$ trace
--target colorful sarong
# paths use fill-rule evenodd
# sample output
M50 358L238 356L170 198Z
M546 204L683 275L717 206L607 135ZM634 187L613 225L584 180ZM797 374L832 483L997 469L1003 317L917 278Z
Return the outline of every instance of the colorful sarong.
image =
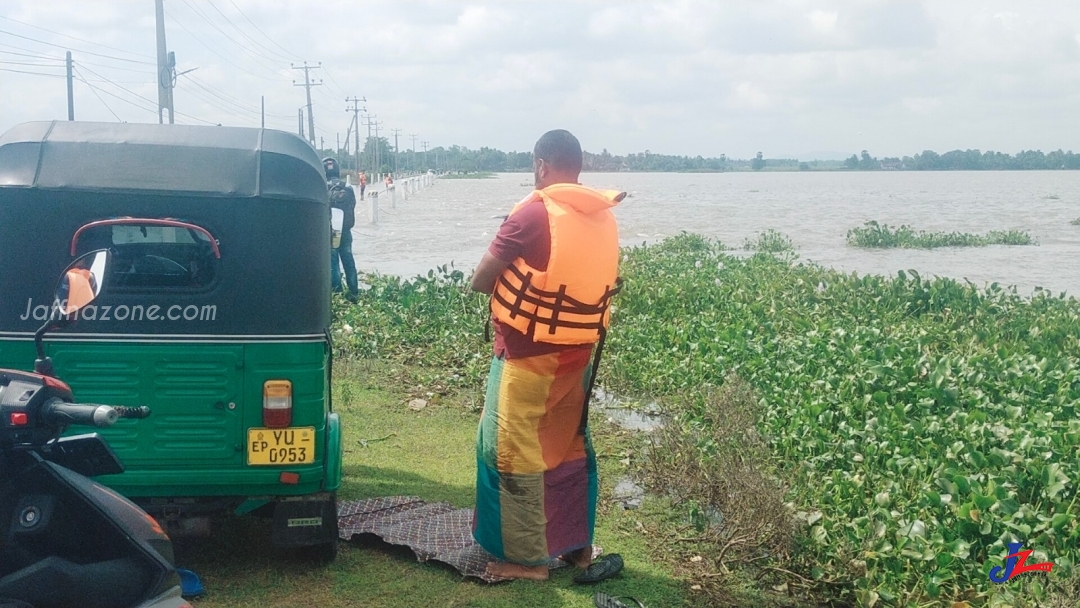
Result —
M477 496L473 536L479 544L498 559L525 565L537 565L592 544L598 486L595 454L587 433L579 434L591 353L589 349L576 348L549 354L510 360L495 358L492 362L477 442Z

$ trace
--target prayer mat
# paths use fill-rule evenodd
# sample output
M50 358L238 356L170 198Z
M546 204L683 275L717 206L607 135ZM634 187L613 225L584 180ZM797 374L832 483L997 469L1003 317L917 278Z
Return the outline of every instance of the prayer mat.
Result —
M494 558L476 543L472 534L473 509L456 508L447 503L428 503L417 497L399 496L340 502L338 506L339 535L342 540L351 541L366 534L375 535L389 544L410 547L420 562L437 561L449 565L465 576L492 583L508 580L487 574L486 567ZM567 562L555 558L548 566L553 569L569 566ZM594 554L599 555L600 550L594 547Z

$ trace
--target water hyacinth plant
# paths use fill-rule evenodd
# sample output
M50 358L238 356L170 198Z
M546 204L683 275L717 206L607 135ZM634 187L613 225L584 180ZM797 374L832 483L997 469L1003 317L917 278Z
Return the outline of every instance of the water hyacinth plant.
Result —
M693 394L719 384L728 372L738 374L761 395L765 408L760 430L769 439L779 466L791 476L792 497L806 525L800 560L811 579L842 581L864 606L883 601L905 604L936 600L978 601L1003 590L988 581L989 568L1002 563L1009 542L1022 541L1066 577L1080 554L1080 510L1077 503L1080 378L1080 304L1042 292L1029 301L995 284L984 290L949 279L924 279L913 271L890 278L850 275L808 264L795 264L764 254L741 259L723 254L704 239L684 234L654 247L632 249L622 270L628 282L611 335L605 385L625 393L656 395Z
M863 226L849 230L847 234L847 241L852 246L868 248L927 248L950 247L970 247L994 245L1034 245L1038 243L1028 232L1015 230L1001 231L991 231L984 235L955 232L936 232L916 231L906 224L892 229L886 224L880 224L876 221L866 221Z
M617 300L599 383L618 394L660 399L690 429L715 418L699 395L714 391L735 376L761 399L759 427L800 527L792 556L780 566L831 600L860 605L947 605L951 602L1045 605L1053 584L1076 576L1073 566L1080 557L1080 415L1080 302L1041 291L1029 299L996 284L983 288L945 278L926 279L911 271L892 277L856 276L770 254L730 255L715 241L685 234L654 245L625 249L621 272L626 284ZM411 281L375 276L355 307L339 301L335 345L340 354L423 363L480 392L491 346L482 341L487 302L468 291L465 276L445 269ZM1035 551L1029 561L1053 561L1051 576L1023 576L1016 584L994 585L987 576L991 568L1002 565L1011 541Z
M744 242L743 249L749 251L771 253L793 252L795 248L790 238L786 235L774 229L769 229L758 234L755 240L747 238Z

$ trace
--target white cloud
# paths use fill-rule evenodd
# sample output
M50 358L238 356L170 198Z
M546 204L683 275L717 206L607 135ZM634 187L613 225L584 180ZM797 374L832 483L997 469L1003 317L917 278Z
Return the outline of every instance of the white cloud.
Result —
M260 97L266 97L269 126L294 130L305 94L289 61L323 62L312 74L323 83L312 90L318 134L330 143L349 128L344 96L362 95L384 129L399 127L435 144L527 149L542 130L561 125L579 131L588 149L750 156L758 150L869 150L876 155L908 154L928 148L978 147L1005 150L1069 147L1080 121L1073 109L1080 98L1080 3L1070 0L1018 3L1001 0L775 0L755 3L706 0L521 0L513 2L441 0L322 0L231 0L212 3L166 1L169 44L183 69L199 68L181 79L176 98L181 121L257 126ZM0 0L0 30L32 39L0 35L0 131L25 120L64 118L66 97L59 58L70 48L86 82L76 82L76 114L79 119L156 121L153 64L155 52L152 2ZM88 41L82 42L9 21L5 17Z
M929 114L943 105L940 99L931 97L906 97L901 100L904 107L912 113L922 115Z
M831 33L835 30L838 21L839 15L836 11L830 11L814 10L808 17L815 30L824 33Z

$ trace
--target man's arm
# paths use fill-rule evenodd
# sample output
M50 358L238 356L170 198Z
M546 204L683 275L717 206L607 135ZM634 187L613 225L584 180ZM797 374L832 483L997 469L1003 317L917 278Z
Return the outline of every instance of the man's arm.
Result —
M493 292L497 279L510 264L494 256L489 252L485 252L473 275L471 282L472 289L481 293L490 294Z

